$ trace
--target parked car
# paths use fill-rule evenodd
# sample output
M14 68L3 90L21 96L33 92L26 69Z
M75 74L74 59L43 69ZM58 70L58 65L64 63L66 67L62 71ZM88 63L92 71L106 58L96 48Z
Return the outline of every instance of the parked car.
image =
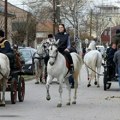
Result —
M19 47L19 52L20 52L22 56L25 61L25 64L22 69L24 74L33 74L34 72L34 67L32 63L32 57L33 55L37 50L33 48L29 47Z

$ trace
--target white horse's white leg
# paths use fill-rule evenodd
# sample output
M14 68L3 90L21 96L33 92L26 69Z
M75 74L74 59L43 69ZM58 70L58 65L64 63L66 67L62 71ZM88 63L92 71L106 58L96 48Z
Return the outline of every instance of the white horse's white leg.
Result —
M99 79L100 75L98 74L97 75L97 87L100 87L99 83ZM97 73L99 73L100 73L101 69L101 67L98 67L97 69Z
M59 95L59 101L57 107L62 107L62 98L63 86L63 79L59 79L59 93L60 97Z
M91 85L91 77L90 76L88 67L85 65L87 73L87 78L88 76L87 81L88 79L88 83L87 87L90 87Z
M53 76L48 75L47 77L47 81L46 86L47 94L46 99L49 100L51 99L50 96L49 92L50 84L53 78L51 77Z
M3 78L1 81L0 90L0 106L5 106L5 94L6 86L6 82Z
M78 83L79 76L79 72L75 72L74 75L74 88L75 88L73 100L72 104L76 104L77 95Z
M66 79L65 81L68 91L68 101L66 105L70 105L71 101L71 86L69 82L69 79Z
M40 74L39 61L40 60L36 59L34 60L35 70L35 74L36 82L40 82L39 81L40 77L39 79Z
M42 78L42 80L45 84L46 80L46 67L44 63L42 63L42 74L41 72Z
M2 91L2 106L5 106L5 97L6 85L6 80L4 79L1 81L3 82Z

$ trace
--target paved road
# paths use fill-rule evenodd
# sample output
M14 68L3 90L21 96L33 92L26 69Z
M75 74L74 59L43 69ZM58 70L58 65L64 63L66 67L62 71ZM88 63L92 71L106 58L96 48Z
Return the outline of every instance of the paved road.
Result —
M76 105L66 106L67 96L66 86L64 84L63 95L63 106L62 108L58 108L56 107L58 100L58 84L52 84L50 89L51 97L51 101L46 101L46 90L45 85L41 84L37 85L34 84L35 80L27 82L26 83L26 92L25 99L24 103L18 102L14 105L13 106L10 102L10 98L9 93L10 92L6 93L6 107L1 107L0 110L0 120L120 120L120 92L118 88L118 83L113 83L111 89L108 91L103 91L102 76L100 80L101 85L100 89L95 87L92 82L92 86L89 88L85 87L87 86L87 80L86 73L84 68L83 66L82 72L81 79L79 83L78 94L77 104Z

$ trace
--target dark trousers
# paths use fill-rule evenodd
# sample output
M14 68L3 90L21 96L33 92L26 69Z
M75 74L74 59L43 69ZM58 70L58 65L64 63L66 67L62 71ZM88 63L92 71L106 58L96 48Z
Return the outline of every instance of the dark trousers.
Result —
M73 64L73 61L71 56L69 52L67 51L65 51L61 54L65 55L68 59L70 64Z
M12 53L6 53L7 57L9 58L10 64L10 68L13 69L15 64L15 58L14 53L10 52Z
M47 65L49 59L49 55L46 55L44 58L44 62L47 67Z

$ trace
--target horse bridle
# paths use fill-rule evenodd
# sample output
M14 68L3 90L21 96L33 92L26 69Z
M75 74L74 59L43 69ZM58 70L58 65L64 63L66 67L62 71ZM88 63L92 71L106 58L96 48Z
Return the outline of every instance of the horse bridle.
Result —
M54 63L55 63L56 60L58 55L58 50L56 50L56 55L54 56L49 56L50 58L54 58L55 59ZM50 44L51 48L52 46L56 46L57 48L57 45L55 44ZM54 65L54 64L50 64L53 65Z

